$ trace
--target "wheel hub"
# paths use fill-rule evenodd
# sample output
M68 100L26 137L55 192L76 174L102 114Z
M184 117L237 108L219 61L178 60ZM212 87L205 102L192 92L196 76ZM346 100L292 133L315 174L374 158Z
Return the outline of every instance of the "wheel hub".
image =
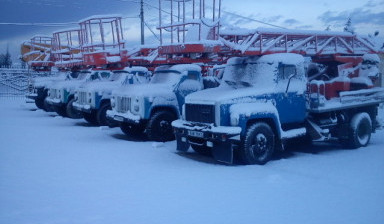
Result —
M255 140L255 144L252 145L252 150L258 154L262 154L262 153L266 152L267 148L267 139L265 135L260 133L261 134L257 134Z

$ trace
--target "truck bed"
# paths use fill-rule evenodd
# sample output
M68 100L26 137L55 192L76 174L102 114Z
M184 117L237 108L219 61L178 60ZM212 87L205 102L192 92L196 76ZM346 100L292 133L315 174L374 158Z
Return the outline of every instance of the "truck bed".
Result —
M321 113L352 108L367 106L372 105L379 104L384 102L384 88L378 87L376 88L341 92L339 93L340 97L327 100L322 104L317 107L308 107L308 111L312 113Z

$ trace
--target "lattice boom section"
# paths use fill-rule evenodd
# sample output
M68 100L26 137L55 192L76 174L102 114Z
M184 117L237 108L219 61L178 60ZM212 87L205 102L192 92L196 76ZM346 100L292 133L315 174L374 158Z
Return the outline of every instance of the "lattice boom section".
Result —
M305 32L285 31L265 31L262 30L239 36L226 34L222 35L221 40L224 44L233 50L238 51L246 55L261 55L273 53L296 53L308 55L344 54L355 54L378 53L379 50L367 39L355 35L339 33L323 32L318 33L309 31Z

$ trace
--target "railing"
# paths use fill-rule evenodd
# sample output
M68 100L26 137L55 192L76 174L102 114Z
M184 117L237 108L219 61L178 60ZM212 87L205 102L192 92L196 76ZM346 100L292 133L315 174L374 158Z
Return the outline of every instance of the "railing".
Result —
M0 97L6 97L10 98L17 97L21 97L28 93L30 80L35 77L40 77L49 76L53 74L50 72L38 72L26 69L26 68L11 67L9 68L0 68Z

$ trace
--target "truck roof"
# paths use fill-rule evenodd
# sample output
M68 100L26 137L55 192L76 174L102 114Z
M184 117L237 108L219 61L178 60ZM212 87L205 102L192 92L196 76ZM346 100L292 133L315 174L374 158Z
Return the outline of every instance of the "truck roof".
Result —
M156 68L155 72L171 70L173 71L177 71L181 73L185 71L192 71L201 72L201 67L197 65L193 64L176 64L178 65L166 66L160 66L157 68Z

